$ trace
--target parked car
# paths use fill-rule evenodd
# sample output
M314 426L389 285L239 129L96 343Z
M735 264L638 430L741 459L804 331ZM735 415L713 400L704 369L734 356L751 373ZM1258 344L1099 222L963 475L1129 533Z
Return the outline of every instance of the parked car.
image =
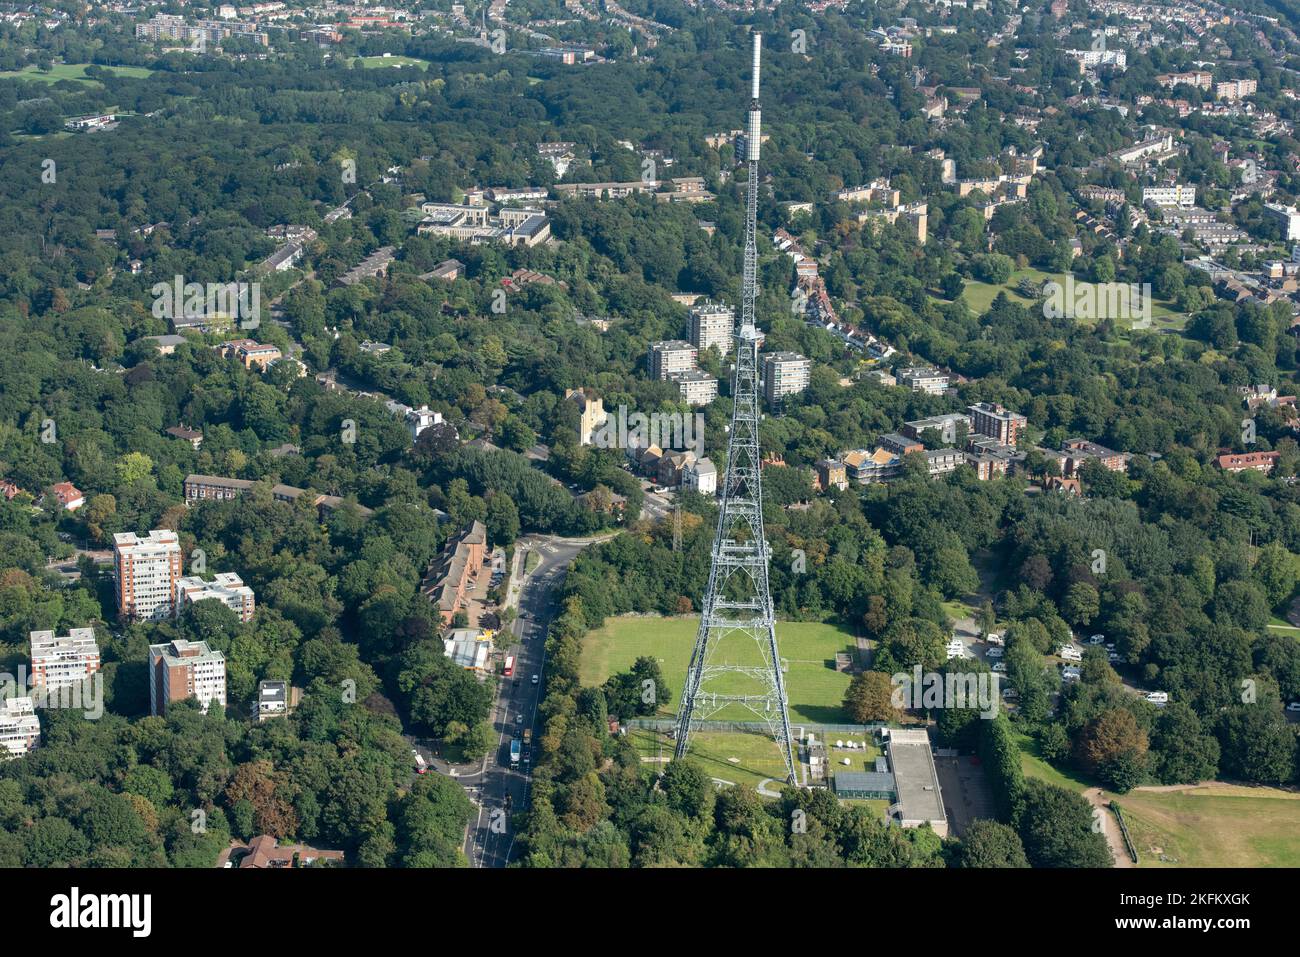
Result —
M1102 644L1105 642L1105 638L1104 634L1093 634L1088 640L1089 644L1094 645Z
M1007 671L1007 667L1005 663L999 661L991 666L991 671L999 673L1004 673Z
M537 685L539 682L539 675L534 674L532 677L531 682L533 685Z
M1290 712L1300 712L1300 701L1293 701L1288 704L1286 710Z
M999 647L990 647L986 652L986 656L990 658L999 658L1003 656L1004 650Z
M1108 653L1108 661L1112 663L1117 663L1122 661L1122 657L1116 652L1112 651Z

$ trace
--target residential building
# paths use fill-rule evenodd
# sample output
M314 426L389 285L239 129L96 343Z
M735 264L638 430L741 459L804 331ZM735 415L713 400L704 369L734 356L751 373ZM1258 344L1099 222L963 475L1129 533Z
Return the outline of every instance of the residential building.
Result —
M690 307L690 341L701 352L711 347L716 348L721 356L726 357L730 355L733 345L733 334L735 323L735 314L733 308L724 304L708 301Z
M269 835L259 835L246 845L235 842L218 856L217 867L244 869L286 869L310 866L318 861L341 865L345 859L345 852L337 850L325 850L302 844L279 845L276 837Z
M1194 207L1196 202L1196 187L1191 185L1172 184L1161 186L1143 187L1142 199L1143 205L1168 206L1175 206L1187 209Z
M255 612L255 595L253 590L245 584L237 573L218 573L211 582L197 576L186 576L177 580L176 613L178 618L187 604L210 599L219 601L238 615L242 623L251 621Z
M163 717L173 702L192 698L198 700L205 715L213 701L226 707L226 668L224 656L220 651L212 650L205 641L193 642L181 639L149 646L150 714Z
M776 352L763 355L763 383L764 395L769 407L776 407L785 396L796 394L806 389L810 383L811 361L799 354L791 352Z
M33 631L29 633L31 666L30 681L32 687L53 691L80 683L101 669L100 652L93 627L72 628L67 636L56 636L55 631Z
M450 539L439 556L431 565L420 588L434 603L444 625L450 625L456 614L466 606L468 593L483 564L486 552L486 528L482 522L475 520Z
M196 452L200 447L203 440L203 433L183 425L166 428L165 433L188 443Z
M41 733L39 719L36 715L33 697L24 696L6 699L0 707L0 746L10 759L22 757L40 745Z
M283 357L281 350L273 345L259 343L251 339L236 339L221 343L217 348L222 357L234 357L249 370L256 366L263 373L275 361Z
M966 455L958 449L946 448L937 450L929 450L922 453L926 460L928 473L932 477L950 473L966 463Z
M925 431L932 429L940 435L943 441L950 443L960 443L963 434L971 431L971 417L964 413L948 413L905 422L902 431L904 435L919 440Z
M698 349L690 343L680 340L650 342L648 356L648 364L651 378L658 380L668 380L673 373L689 371L695 367L698 357Z
M877 446L897 456L901 456L924 451L924 445L919 441L909 439L896 433L886 433L878 436Z
M676 384L681 400L693 406L704 406L713 401L718 395L718 380L713 376L706 373L699 369L691 369L684 371L671 373L669 379Z
M1109 470L1119 472L1127 471L1128 456L1087 440L1075 438L1062 442L1062 451L1056 456L1061 463L1061 472L1064 477L1074 477L1082 465L1089 460L1096 460Z
M430 410L427 405L423 405L418 409L408 409L404 414L404 420L413 441L418 439L422 432L434 425L443 423L443 417L441 413Z
M1290 207L1275 203L1264 203L1263 208L1265 218L1275 221L1282 226L1284 241L1300 240L1300 212L1294 207Z
M847 489L848 485L847 467L844 462L833 459L825 459L815 462L815 468L818 486L822 490L828 490L832 487L841 490Z
M264 680L259 682L254 711L254 715L259 722L287 714L288 710L288 682L275 680Z
M71 483L66 481L57 483L51 486L50 493L63 509L69 511L75 511L85 503L84 494Z
M686 467L682 474L682 488L691 489L705 496L717 494L717 470L711 460L706 457L699 459Z
M948 390L950 379L949 375L933 367L906 367L895 370L895 375L899 384L909 388L913 391L936 395L942 395Z
M1232 101L1253 95L1257 92L1257 81L1250 79L1223 81L1215 84L1215 94L1217 99Z
M579 428L580 445L592 445L594 433L605 423L607 416L603 407L603 400L593 392L585 389L566 390L564 399L573 401L577 405L580 417Z
M1226 472L1236 473L1246 471L1258 471L1264 474L1271 474L1281 454L1273 450L1238 454L1232 453L1218 456L1216 461L1220 469Z
M255 485L254 481L190 473L186 478L183 485L186 504L209 500L229 500L241 496ZM344 499L338 496L311 493L307 490L282 484L271 485L272 498L290 504L306 494L319 511L333 510L344 504ZM356 505L357 510L364 518L373 515L373 510L364 506Z
M154 621L172 617L175 612L176 586L181 576L182 557L178 538L174 530L152 530L143 538L132 532L114 534L114 551L118 607L120 616L127 621L149 620Z
M999 404L986 402L981 402L968 407L971 414L971 430L977 434L990 437L1007 446L1017 446L1021 432L1027 423L1027 418L1021 414L1010 411Z

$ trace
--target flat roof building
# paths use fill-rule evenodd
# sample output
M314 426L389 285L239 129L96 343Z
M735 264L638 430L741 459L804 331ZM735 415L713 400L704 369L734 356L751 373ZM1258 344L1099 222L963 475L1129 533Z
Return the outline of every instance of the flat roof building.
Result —
M6 699L0 707L0 751L8 760L24 756L39 745L41 733L39 719L36 715L33 698L25 696Z
M786 396L799 393L806 389L810 383L811 361L799 354L791 352L776 352L763 355L763 380L764 396L770 408L775 406Z
M887 729L888 753L897 793L897 803L890 808L890 817L905 827L918 827L928 822L940 837L948 837L948 825L928 734L925 729Z
M204 600L218 600L238 615L241 622L251 622L255 611L255 595L253 590L245 584L236 572L218 573L211 582L197 576L181 577L177 583L176 613L178 617L187 605Z
M179 639L169 642L149 646L150 712L152 716L164 716L171 703L189 698L198 699L204 714L208 712L211 702L216 701L224 708L226 704L226 671L224 655L219 651L211 650L205 641L192 642Z
M181 552L176 532L165 529L151 530L144 539L131 532L114 534L114 548L117 596L120 616L129 621L165 619L174 616L177 582L181 575Z
M100 669L100 652L93 627L71 629L67 636L56 636L55 631L33 631L29 634L31 657L31 683L33 688L44 688L52 691L80 683Z

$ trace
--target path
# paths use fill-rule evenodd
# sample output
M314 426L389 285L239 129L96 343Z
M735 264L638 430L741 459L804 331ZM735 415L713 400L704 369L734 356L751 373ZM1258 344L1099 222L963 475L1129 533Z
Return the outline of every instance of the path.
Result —
M1084 796L1094 808L1101 808L1103 833L1110 848L1115 868L1134 868L1135 864L1130 857L1114 813L1107 806L1108 800L1101 788L1091 788L1084 791Z

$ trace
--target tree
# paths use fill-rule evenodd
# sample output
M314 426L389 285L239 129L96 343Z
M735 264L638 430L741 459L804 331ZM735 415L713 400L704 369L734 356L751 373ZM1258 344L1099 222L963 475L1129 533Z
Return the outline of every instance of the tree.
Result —
M1098 777L1119 793L1125 793L1139 782L1144 772L1148 743L1147 734L1140 729L1132 712L1126 708L1112 708L1086 723L1075 743L1075 760L1082 769Z
M1091 805L1080 795L1036 779L1026 781L1024 805L1018 828L1028 862L1034 867L1084 868L1113 866L1113 859L1103 834L1093 830L1093 814Z
M889 675L878 671L863 671L854 676L844 696L843 705L852 722L860 724L869 722L898 720L898 712L893 703L894 687Z
M1151 756L1154 774L1162 784L1188 784L1213 779L1218 773L1220 751L1219 742L1205 731L1196 713L1186 703L1175 701L1163 708L1155 724L1151 739Z
M962 868L1027 868L1029 865L1021 839L1013 828L995 821L977 819L970 824L962 838L955 856L955 865Z

